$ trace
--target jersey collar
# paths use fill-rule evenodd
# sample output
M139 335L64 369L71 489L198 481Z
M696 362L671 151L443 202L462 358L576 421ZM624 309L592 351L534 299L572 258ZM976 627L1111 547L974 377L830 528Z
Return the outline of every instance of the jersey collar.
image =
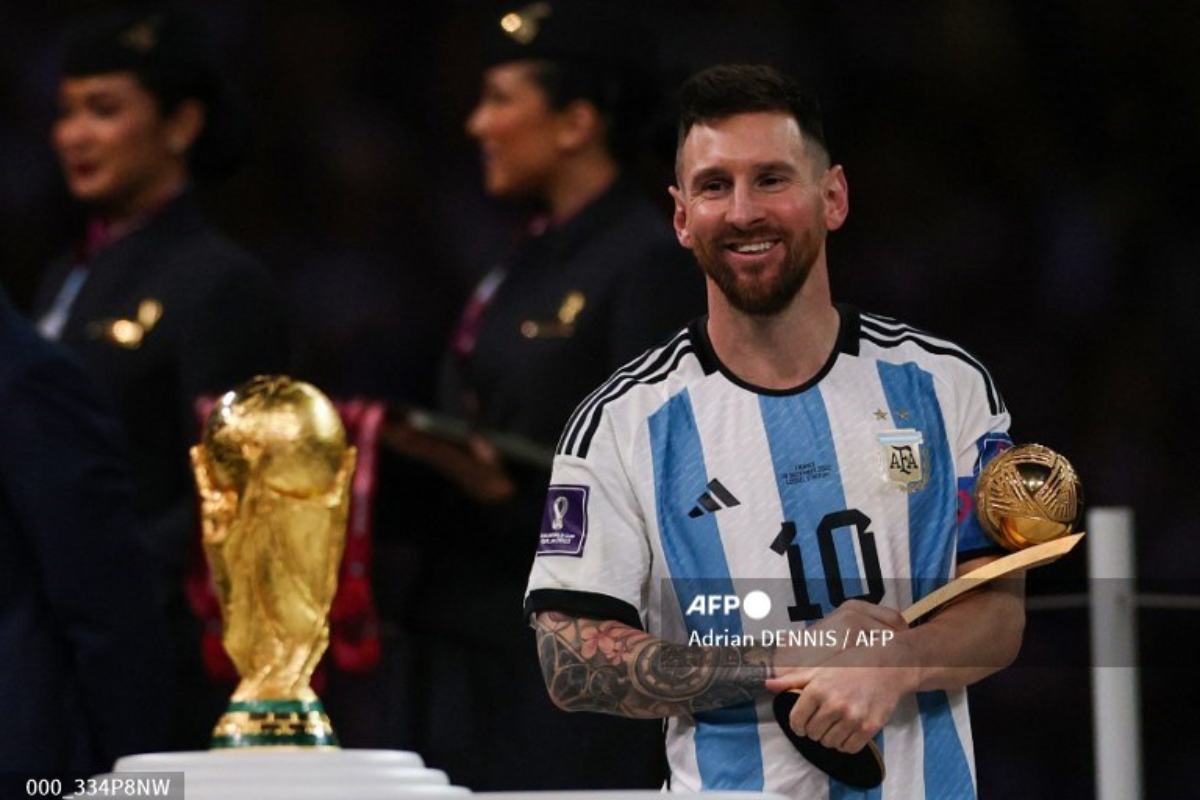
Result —
M859 351L860 312L856 307L846 304L834 303L839 316L839 329L834 348L820 370L809 380L797 386L785 389L770 389L754 385L742 379L732 372L718 357L707 334L707 314L692 321L689 326L689 333L696 346L696 355L706 375L718 372L735 385L759 395L783 396L801 393L818 384L832 369L840 354L857 356Z

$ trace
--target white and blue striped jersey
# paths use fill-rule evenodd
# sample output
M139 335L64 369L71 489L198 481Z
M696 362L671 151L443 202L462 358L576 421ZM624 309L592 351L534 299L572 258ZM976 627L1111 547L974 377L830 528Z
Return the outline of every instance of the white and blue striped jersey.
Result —
M578 407L560 439L524 611L556 610L591 618L621 620L667 640L697 644L787 643L780 636L816 622L847 598L860 597L900 610L949 580L959 562L1000 551L986 538L970 510L971 489L981 464L1008 444L1009 415L986 370L963 349L893 320L838 305L841 322L837 346L818 376L791 391L768 391L745 384L718 362L701 319L617 372ZM783 736L767 700L668 720L667 745L673 790L764 790L796 798L904 800L975 797L974 762L965 691L924 693L904 698L877 740L887 762L886 782L876 790L858 791L832 780L802 759ZM702 597L743 598L760 590L771 602L748 608L706 605Z

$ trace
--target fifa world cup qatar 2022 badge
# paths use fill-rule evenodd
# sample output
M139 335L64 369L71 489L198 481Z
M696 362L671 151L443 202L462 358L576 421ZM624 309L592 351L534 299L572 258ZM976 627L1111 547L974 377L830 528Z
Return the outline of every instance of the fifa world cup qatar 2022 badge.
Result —
M882 477L890 484L908 493L924 488L928 479L928 459L922 433L915 429L894 429L877 432L876 436L879 446L878 453Z
M587 515L588 487L571 485L552 485L549 489L541 523L537 555L582 556L587 534Z

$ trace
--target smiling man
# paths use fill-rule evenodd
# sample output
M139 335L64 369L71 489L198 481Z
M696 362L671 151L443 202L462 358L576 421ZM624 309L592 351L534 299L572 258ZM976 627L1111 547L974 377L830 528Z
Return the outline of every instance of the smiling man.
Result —
M764 317L781 313L804 287L815 266L825 275L825 234L840 227L848 212L848 189L842 167L832 166L819 137L805 137L796 118L777 112L755 112L715 120L693 128L686 155L704 155L685 178L685 149L680 147L677 169L680 188L669 189L676 202L676 227L681 243L694 251L710 282L710 302L724 300L745 315ZM745 173L735 186L735 170Z
M716 66L691 78L681 92L674 225L680 245L693 251L707 278L708 314L622 369L579 406L560 439L525 610L537 629L539 654L551 696L561 708L666 719L671 789L770 791L803 798L847 798L853 790L818 771L793 749L771 713L774 692L802 689L789 721L793 730L838 751L857 752L872 739L885 755L887 778L871 798L974 797L974 764L964 687L1012 662L1025 624L1020 580L976 593L910 630L897 610L1000 554L958 498L969 496L980 467L1008 444L1009 415L986 370L962 348L886 317L861 312L831 299L825 239L845 222L849 209L846 173L829 159L817 100L768 66Z

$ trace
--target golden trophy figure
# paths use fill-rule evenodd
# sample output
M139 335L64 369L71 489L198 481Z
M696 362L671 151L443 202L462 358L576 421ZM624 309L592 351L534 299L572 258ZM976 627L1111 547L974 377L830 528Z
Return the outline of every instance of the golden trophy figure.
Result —
M201 443L190 450L201 503L203 544L222 611L224 645L242 678L213 733L212 748L287 746L333 748L339 745L329 720L310 684L311 676L329 641L328 619L344 545L355 449L347 446L342 422L332 402L313 386L281 376L259 376L223 395L206 420Z

